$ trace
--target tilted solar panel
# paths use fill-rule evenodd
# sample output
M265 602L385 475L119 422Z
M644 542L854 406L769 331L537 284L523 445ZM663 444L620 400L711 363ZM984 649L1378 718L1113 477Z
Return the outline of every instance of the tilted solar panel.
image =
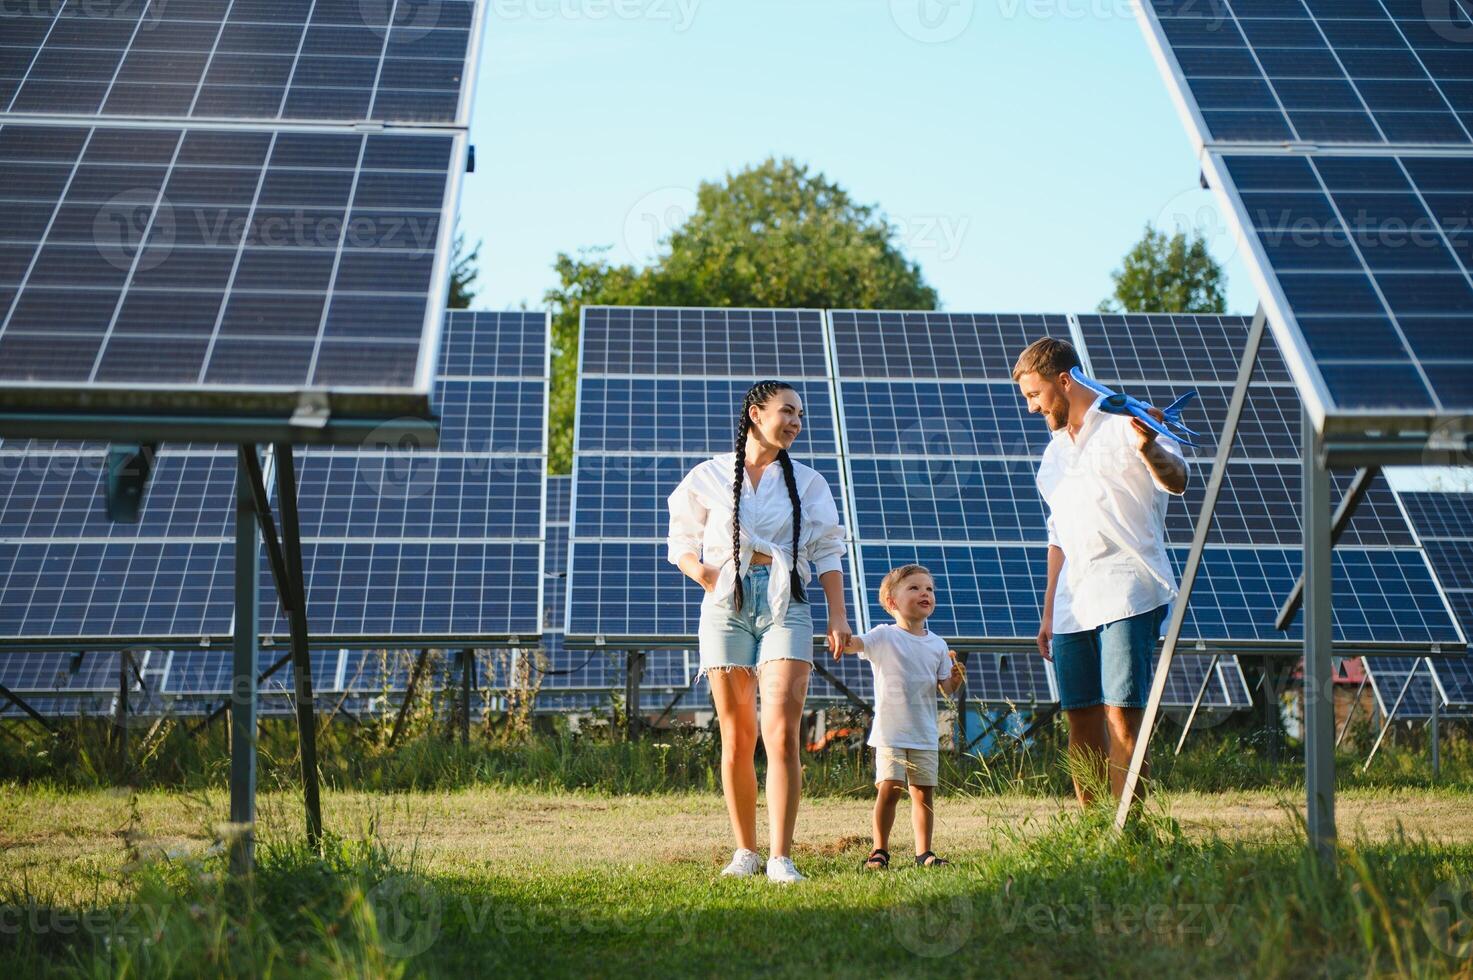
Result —
M1473 359L1466 336L1473 317L1473 239L1468 238L1469 187L1473 185L1473 118L1466 42L1473 22L1465 0L1430 6L1411 0L1208 0L1154 0L1139 6L1140 21L1199 151L1206 177L1240 238L1274 334L1317 428L1327 438L1327 457L1420 462L1426 450L1466 436L1473 407Z
M0 46L0 112L130 117L466 124L468 111L467 57L477 30L479 5L467 0L437 0L431 4L404 0L319 0L313 4L284 0L237 0L231 4L198 0L141 0L117 3L48 2L6 12Z
M1216 142L1351 144L1426 143L1468 146L1473 128L1473 107L1468 88L1467 41L1473 22L1464 0L1430 4L1412 0L1150 0L1153 25L1161 34L1194 101L1201 140Z

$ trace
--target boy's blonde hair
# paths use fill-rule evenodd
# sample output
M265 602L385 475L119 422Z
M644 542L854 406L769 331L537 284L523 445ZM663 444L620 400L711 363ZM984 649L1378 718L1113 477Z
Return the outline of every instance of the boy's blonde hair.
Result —
M935 578L927 567L912 563L895 568L886 574L879 587L879 599L883 608L889 610L894 591L905 578L917 574L924 574Z

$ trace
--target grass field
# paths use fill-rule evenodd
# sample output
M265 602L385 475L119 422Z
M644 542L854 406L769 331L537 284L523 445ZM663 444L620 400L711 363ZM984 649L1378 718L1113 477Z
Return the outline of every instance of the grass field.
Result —
M1041 976L1064 972L1081 975L1468 976L1473 864L1473 809L1462 791L1360 788L1341 795L1339 817L1346 844L1331 867L1309 858L1293 811L1299 795L1272 791L1162 794L1139 829L1117 836L1103 814L1081 815L1063 798L1030 794L943 797L938 803L937 849L955 861L951 868L864 874L856 869L868 847L868 801L842 795L809 799L800 816L796 859L811 880L789 888L715 877L730 849L720 796L705 792L627 795L506 788L388 794L329 792L325 821L339 836L320 858L297 843L301 807L292 793L263 793L259 871L248 888L231 884L210 852L225 801L221 792L67 790L9 787L0 798L0 954L26 974L429 975L896 975ZM893 850L905 854L910 838L902 815Z

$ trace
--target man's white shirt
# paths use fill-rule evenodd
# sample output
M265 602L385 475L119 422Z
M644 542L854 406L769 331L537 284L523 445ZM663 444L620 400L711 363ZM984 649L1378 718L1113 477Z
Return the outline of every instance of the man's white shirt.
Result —
M1053 631L1057 634L1079 632L1155 609L1177 596L1176 580L1164 542L1164 526L1170 494L1156 478L1138 450L1138 439L1129 417L1100 411L1098 399L1089 409L1077 435L1071 439L1066 427L1054 431L1038 469L1037 485L1049 508L1048 544L1060 547L1066 556L1054 597ZM1157 444L1186 463L1178 442L1160 435Z

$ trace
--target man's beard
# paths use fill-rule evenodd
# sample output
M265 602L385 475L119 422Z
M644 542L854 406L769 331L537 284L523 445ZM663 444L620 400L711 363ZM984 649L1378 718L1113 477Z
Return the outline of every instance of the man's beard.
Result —
M1045 412L1044 416L1046 423L1051 431L1057 431L1066 427L1068 420L1068 412L1066 408L1058 412Z

